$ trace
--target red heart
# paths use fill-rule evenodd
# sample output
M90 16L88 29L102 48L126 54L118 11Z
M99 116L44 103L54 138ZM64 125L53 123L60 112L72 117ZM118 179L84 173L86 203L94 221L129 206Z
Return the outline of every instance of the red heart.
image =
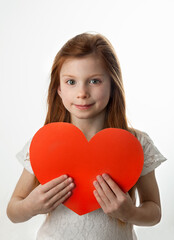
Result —
M135 136L129 132L125 130L114 128L108 128L100 131L88 142L84 135L77 127L72 124L63 122L57 122L48 124L38 130L31 141L30 150L30 157L31 165L36 176L40 183L43 184L61 175L66 174L73 178L76 186L73 190L73 194L63 204L76 213L82 215L100 208L100 206L94 196L93 193L94 188L93 181L96 180L96 176L103 173L108 173L116 183L120 186L123 191L127 192L135 184L139 177L143 168L144 156L143 150L141 145Z

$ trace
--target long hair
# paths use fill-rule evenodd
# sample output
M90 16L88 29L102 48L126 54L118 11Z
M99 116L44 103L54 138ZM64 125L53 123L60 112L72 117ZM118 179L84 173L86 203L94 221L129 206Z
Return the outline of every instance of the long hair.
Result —
M131 132L136 136L136 133L134 129L128 127L128 121L126 115L126 106L125 95L120 64L115 51L109 40L101 34L93 34L85 32L81 34L77 35L66 42L60 50L55 57L51 71L51 79L48 91L48 95L47 99L48 109L44 125L53 122L70 122L70 113L66 109L63 104L61 99L57 92L57 90L60 84L60 71L62 66L66 59L71 58L82 58L90 54L95 54L95 56L102 60L104 66L110 77L111 81L111 92L109 101L106 107L106 112L104 128L119 128L127 130ZM132 195L130 190L129 193Z

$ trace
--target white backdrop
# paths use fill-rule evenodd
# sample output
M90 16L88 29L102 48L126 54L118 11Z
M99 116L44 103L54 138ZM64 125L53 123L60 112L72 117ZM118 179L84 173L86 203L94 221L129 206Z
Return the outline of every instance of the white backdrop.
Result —
M0 240L28 240L33 239L43 219L43 215L37 216L27 222L16 224L11 223L6 214L6 207L23 168L14 156L23 146L26 141L43 125L46 114L46 98L50 71L54 57L58 51L66 41L78 34L87 31L96 31L106 36L113 44L121 64L126 95L128 119L134 127L148 133L157 147L168 160L156 169L156 173L160 190L163 216L161 222L153 227L135 227L139 240L151 239L155 240L172 239L174 234L173 220L174 216L173 170L174 166L173 160L174 156L172 146L174 130L173 124L174 120L173 106L174 100L173 88L174 74L173 66L174 44L173 26L174 20L174 0L157 0L143 1L139 0L125 1L120 0L96 1L89 0L85 2L78 0L68 1L50 0L0 0L0 109L1 113L0 122L0 159L1 163L0 172Z

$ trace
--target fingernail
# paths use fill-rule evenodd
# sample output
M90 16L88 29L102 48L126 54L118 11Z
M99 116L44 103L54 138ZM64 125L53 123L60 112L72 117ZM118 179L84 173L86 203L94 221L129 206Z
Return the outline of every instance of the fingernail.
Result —
M97 183L96 179L93 183L95 186Z
M97 178L97 180L101 180L103 178L99 175L95 178Z
M96 196L97 192L95 189L93 192Z
M105 173L101 175L104 177L105 178L109 177L108 176L108 174Z

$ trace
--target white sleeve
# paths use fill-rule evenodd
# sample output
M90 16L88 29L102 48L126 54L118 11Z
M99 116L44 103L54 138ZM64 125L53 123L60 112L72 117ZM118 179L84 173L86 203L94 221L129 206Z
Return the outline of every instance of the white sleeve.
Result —
M21 164L22 164L24 168L30 172L30 173L34 175L34 173L31 166L30 162L29 149L31 143L32 137L24 146L21 151L19 151L16 155L16 157Z
M152 140L147 133L143 132L139 132L137 135L137 137L141 144L143 149L144 155L144 164L143 169L141 173L140 177L145 175L152 171L156 168L163 162L167 160L160 152L154 144Z

